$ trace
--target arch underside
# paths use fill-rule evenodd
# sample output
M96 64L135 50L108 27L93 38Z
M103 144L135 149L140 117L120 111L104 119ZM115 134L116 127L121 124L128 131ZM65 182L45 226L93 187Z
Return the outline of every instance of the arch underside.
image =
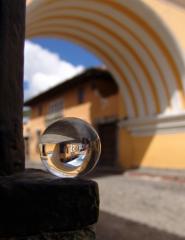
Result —
M171 113L176 113L184 111L185 104L184 87L185 89L184 78L184 64L182 56L176 41L165 25L152 10L141 1L137 1L117 0L118 1L104 0L42 0L33 2L27 6L26 34L27 38L37 37L38 36L55 37L68 39L85 47L94 53L104 62L116 80L123 98L128 117L132 118L150 116L158 114Z

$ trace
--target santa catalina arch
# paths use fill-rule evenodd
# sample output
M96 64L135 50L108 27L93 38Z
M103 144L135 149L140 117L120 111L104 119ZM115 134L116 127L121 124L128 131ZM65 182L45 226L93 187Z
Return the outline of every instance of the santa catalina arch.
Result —
M185 106L185 60L184 56L185 36L183 29L183 23L185 19L185 6L182 1L158 0L87 0L33 0L27 2L26 35L27 38L42 37L51 37L67 39L83 46L91 51L105 63L107 67L114 77L119 87L120 95L120 120L118 125L119 129L118 137L119 141L118 151L119 159L125 168L138 166L139 165L150 167L185 168L185 116L184 112Z

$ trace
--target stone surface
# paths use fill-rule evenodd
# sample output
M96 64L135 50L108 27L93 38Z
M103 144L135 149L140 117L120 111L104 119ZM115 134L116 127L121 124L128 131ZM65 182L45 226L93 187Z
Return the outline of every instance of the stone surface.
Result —
M80 230L97 222L99 210L99 203L98 186L95 181L79 179L60 179L41 170L26 170L25 172L13 175L12 176L0 177L0 237L22 236L33 235L44 232L58 232Z
M1 155L0 166L0 175L7 175L24 169L24 152L22 132L22 119L23 97L23 56L25 19L25 0L0 0L0 151Z
M5 237L1 238L0 236L0 240L37 240L94 240L96 239L96 235L94 231L90 228L84 228L86 229L75 231L62 232L46 233L46 232L35 235L30 236L18 237Z

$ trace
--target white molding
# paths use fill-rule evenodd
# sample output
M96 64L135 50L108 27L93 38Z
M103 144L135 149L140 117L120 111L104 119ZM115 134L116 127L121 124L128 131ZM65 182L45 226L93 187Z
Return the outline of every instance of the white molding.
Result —
M151 117L140 118L136 119L121 120L118 124L120 128L125 128L131 135L138 136L150 136L158 134L172 134L176 133L185 132L185 112L184 112L180 114L174 114L168 115L170 114L163 115L159 115Z

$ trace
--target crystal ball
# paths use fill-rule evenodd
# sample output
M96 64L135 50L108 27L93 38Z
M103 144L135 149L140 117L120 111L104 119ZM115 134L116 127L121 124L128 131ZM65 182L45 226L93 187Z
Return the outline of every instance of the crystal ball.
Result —
M41 137L39 146L41 159L44 165L48 171L55 175L59 177L74 177L86 175L88 173L95 167L99 159L101 150L101 146L99 137L97 133L93 127L88 123L81 119L75 118L69 117L71 118L65 118L54 123L47 127Z

